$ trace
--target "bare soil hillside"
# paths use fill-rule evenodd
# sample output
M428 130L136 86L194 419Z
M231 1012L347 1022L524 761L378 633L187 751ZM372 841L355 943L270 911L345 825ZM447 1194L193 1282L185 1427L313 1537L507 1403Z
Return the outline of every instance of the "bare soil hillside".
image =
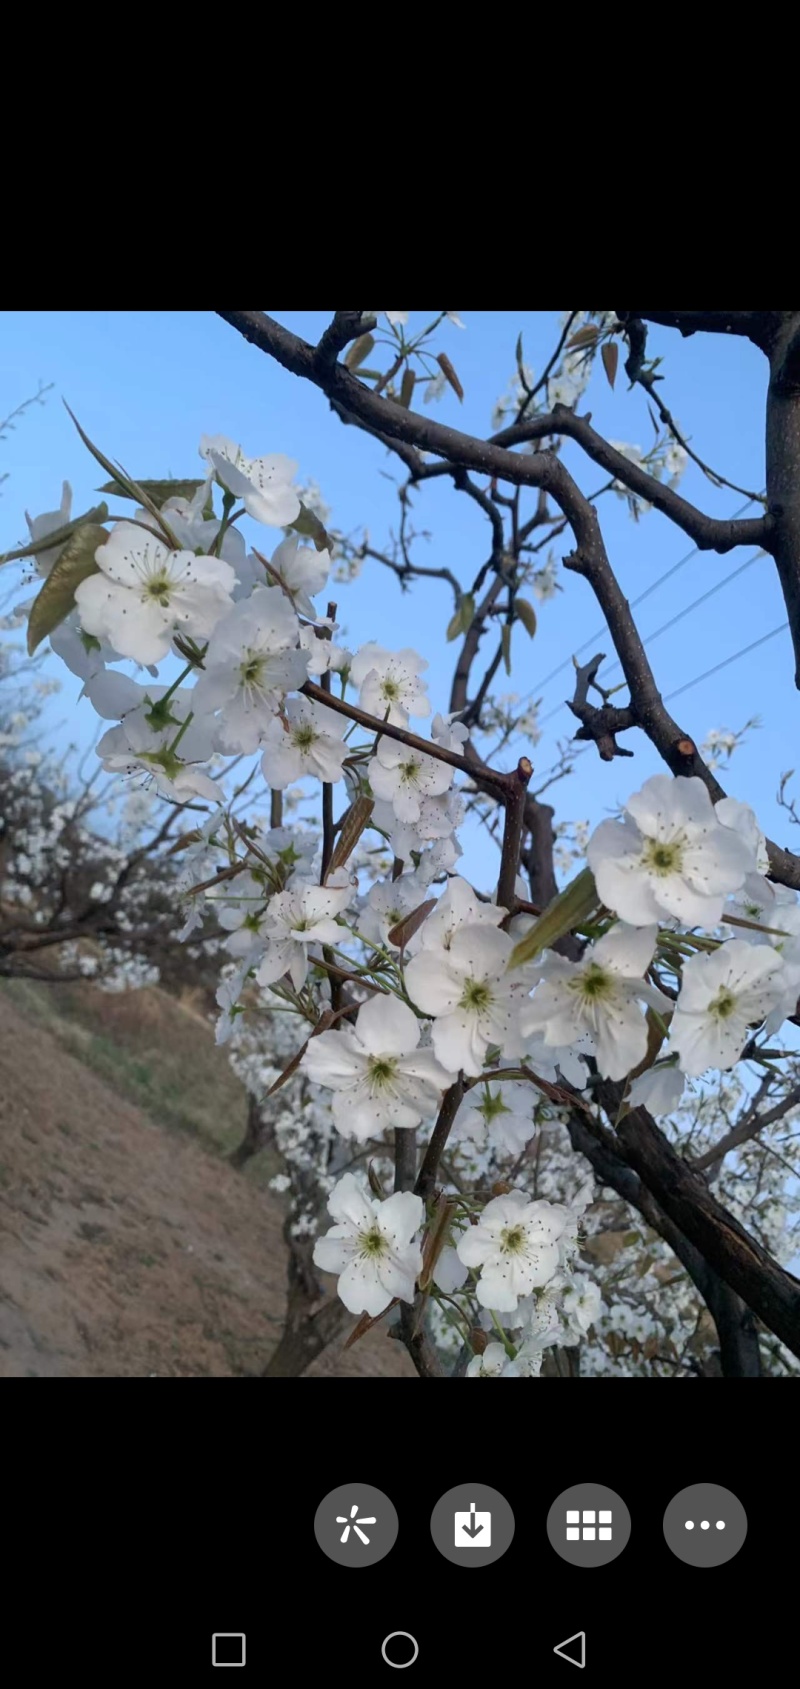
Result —
M102 998L92 988L14 985L0 989L0 1377L257 1377L279 1336L284 1302L285 1255L280 1202L265 1185L269 1167L237 1174L222 1157L244 1130L244 1095L201 1019L158 991ZM378 1328L346 1355L331 1347L306 1376L345 1377L414 1377L407 1355Z

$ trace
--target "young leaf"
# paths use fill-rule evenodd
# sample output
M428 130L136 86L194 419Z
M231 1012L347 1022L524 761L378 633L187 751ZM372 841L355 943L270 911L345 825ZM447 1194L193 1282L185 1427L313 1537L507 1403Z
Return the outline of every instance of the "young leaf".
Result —
M572 335L567 343L567 349L589 346L593 344L597 340L599 333L599 328L595 325L586 325L578 330L574 335Z
M410 407L413 396L416 379L415 371L407 365L402 378L400 393L400 402L403 407L407 409Z
M472 594L466 593L460 598L458 606L447 628L446 635L447 641L451 642L469 629L475 614L475 601Z
M346 863L368 823L374 807L374 800L362 795L354 800L344 817L336 844L332 853L328 869L329 874Z
M371 1316L365 1313L361 1315L343 1347L345 1351L350 1348L366 1334L366 1332L382 1321L391 1310L398 1305L400 1298L395 1297L381 1313L375 1316Z
M159 511L168 498L179 498L191 501L197 491L206 483L201 479L166 479L162 480L142 480L137 486L147 493L155 506ZM130 489L134 483L127 484L115 478L96 490L124 499L134 499L137 495Z
M312 510L301 504L300 515L288 526L302 537L311 538L317 550L330 550L331 544L330 538L321 521Z
M501 643L504 667L507 674L511 675L511 635L512 629L510 623L503 623L501 630Z
M603 365L610 387L614 388L618 365L619 351L617 343L613 341L606 341L601 348L601 357Z
M427 899L388 932L389 944L402 950L423 923L436 904L437 899Z
M588 919L599 908L599 899L591 870L586 868L561 892L554 898L526 935L520 941L513 950L508 964L509 968L515 968L534 958L546 948L551 948L557 939Z
M373 334L367 333L358 338L348 347L343 360L346 367L352 371L357 369L373 349L375 342Z
M534 638L537 628L537 619L534 607L524 598L516 597L514 603L516 617L520 620L529 636Z
M98 571L94 553L108 540L108 532L98 525L87 523L78 528L68 540L33 604L28 623L27 640L28 650L31 656L41 641L64 620L74 606L75 590L80 582Z
M63 544L83 525L90 523L100 524L106 521L109 513L107 504L103 503L49 533L17 549L0 555L0 563L13 562L29 556L54 549Z
M177 541L149 494L140 485L133 481L121 467L115 466L89 438L68 405L63 401L81 439L89 452L95 459L109 474L120 489L125 488L129 497L133 498L149 511L164 534L168 544L172 549L180 550Z
M448 383L461 402L464 397L464 392L461 382L449 357L444 353L439 353L436 360Z

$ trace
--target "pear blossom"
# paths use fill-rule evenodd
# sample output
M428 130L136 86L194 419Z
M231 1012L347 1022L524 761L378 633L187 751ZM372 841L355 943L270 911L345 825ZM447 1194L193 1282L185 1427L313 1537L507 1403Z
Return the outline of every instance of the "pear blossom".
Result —
M482 1354L475 1354L467 1365L465 1377L506 1377L520 1376L509 1360L504 1344L498 1342L488 1343Z
M409 311L385 311L385 315L391 327L402 325L407 326L409 318Z
M450 766L387 737L382 737L378 744L376 755L369 762L369 776L370 784L375 795L391 803L395 815L399 821L413 824L421 818L421 800L425 797L437 796L447 791L452 783L453 770Z
M538 965L541 977L532 999L523 1005L520 1022L523 1038L534 1032L542 1032L547 1046L567 1046L590 1032L600 1073L612 1079L622 1078L645 1057L647 1046L647 1026L637 1004L644 1003L668 1013L672 1005L662 992L648 984L643 976L653 957L657 928L649 927L634 928L618 923L585 953L577 964L548 950Z
M446 1243L440 1252L433 1268L433 1279L438 1289L449 1295L463 1288L469 1277L469 1271L460 1261L455 1246L463 1228L453 1227L453 1243Z
M684 1090L684 1076L680 1069L670 1062L657 1064L647 1069L632 1082L628 1095L628 1103L631 1108L643 1106L656 1116L668 1115L679 1106Z
M449 949L455 936L463 926L481 924L490 927L498 927L504 918L507 911L495 904L479 898L469 883L459 876L453 876L448 882L446 890L439 899L436 908L427 918L421 930L421 942L424 949Z
M31 517L26 510L25 517L31 540L36 541L42 540L64 526L70 521L72 504L72 489L69 481L63 481L62 486L61 502L58 510ZM64 548L64 544L47 548L34 554L37 571L40 576L48 576Z
M254 752L286 692L303 684L307 671L305 657L297 646L299 622L287 599L280 593L261 587L248 599L235 604L218 623L212 634L195 688L195 709L203 714L219 710L218 748L227 752Z
M333 875L326 886L320 886L293 878L289 887L272 898L269 907L269 920L266 930L266 951L256 971L257 983L265 986L276 983L288 972L297 991L301 989L307 976L309 947L314 944L336 944L343 936L335 918L344 912L352 898L352 887L343 869L340 879Z
M533 1114L536 1093L528 1083L515 1081L492 1084L489 1074L485 1083L469 1091L457 1114L451 1137L456 1140L463 1138L481 1148L488 1144L500 1156L518 1156L533 1136L535 1129Z
M249 872L239 876L233 881L212 889L207 900L215 910L219 924L229 935L225 941L225 947L229 954L238 958L251 954L259 948L269 917L269 910L264 882Z
M145 664L156 663L167 654L176 631L206 639L229 607L236 576L229 564L220 559L198 556L189 551L170 551L159 539L130 522L118 523L95 554L99 571L79 583L74 594L83 630L108 641L119 655Z
M732 829L742 837L755 860L755 867L759 875L766 875L769 869L769 858L766 847L766 840L754 812L750 806L730 796L717 801L714 806L717 817L721 824Z
M377 946L389 947L389 933L426 900L426 887L416 874L408 874L392 881L379 881L372 886L359 919L359 929L365 938Z
M697 953L684 962L680 995L670 1026L670 1048L678 1053L681 1070L689 1076L700 1076L707 1068L726 1069L735 1064L750 1035L750 1029L761 1023L782 997L783 959L767 946L755 946L734 938L711 953Z
M292 482L298 467L297 463L282 454L253 458L246 457L239 445L222 435L201 437L200 453L212 466L221 485L241 500L248 514L257 521L270 526L283 526L295 521L300 512L300 501Z
M410 1008L395 996L376 995L359 1009L354 1026L328 1030L309 1040L301 1065L315 1082L333 1089L332 1111L335 1124L343 1135L365 1139L387 1127L412 1128L437 1109L442 1093L455 1078L441 1067L431 1050L418 1048L422 1027Z
M489 1045L503 1046L508 1037L517 1035L519 1004L528 987L518 971L512 974L505 972L514 942L507 935L482 924L468 924L459 929L447 950L421 950L406 967L405 977L408 994L424 1013L435 1016L432 1035L436 1056L449 1071L480 1075Z
M515 1313L520 1299L552 1279L559 1267L558 1240L569 1218L569 1210L562 1205L540 1200L531 1200L524 1191L516 1190L491 1200L480 1215L478 1225L466 1228L459 1241L456 1252L465 1266L482 1269L475 1291L481 1306L501 1312Z
M352 660L352 653L347 649L335 643L332 638L326 638L313 625L305 624L300 631L300 645L306 657L307 671L309 675L318 676L331 672L349 671ZM326 618L323 626L331 626Z
M61 624L50 632L49 639L51 649L80 680L85 682L101 671L107 662L113 662L117 655L108 641L101 641L81 629L77 613L74 609Z
M331 558L327 549L317 550L313 547L301 545L299 535L291 532L277 547L270 561L271 574L277 576L284 593L290 598L297 612L314 620L318 619L312 599L326 584L331 566Z
M647 926L665 917L674 917L686 925L714 926L720 921L725 895L739 888L756 861L744 837L717 819L707 788L698 777L655 775L626 802L623 822L602 821L589 839L587 855L601 899L623 920L635 926Z
M311 700L301 697L288 699L282 714L271 719L263 734L262 770L266 781L274 789L283 789L296 780L310 776L328 783L334 783L342 779L344 760L349 751L344 738L348 719Z
M443 748L462 754L464 745L469 738L469 729L458 719L456 714L444 715L438 713L434 716L431 726L431 739Z
M587 1071L583 1058L594 1054L594 1041L587 1033L582 1038L566 1046L549 1046L541 1034L533 1033L521 1039L520 1049L514 1051L514 1058L519 1060L539 1077L553 1084L559 1084L562 1080L582 1091L587 1081ZM521 1020L525 1018L527 1005L522 1005Z
M196 719L183 728L190 709L190 695L177 693L170 698L166 709L158 708L166 688L140 689L146 692L145 700L125 713L119 726L109 729L97 744L97 753L107 771L129 774L143 773L153 780L161 796L183 803L195 796L221 801L223 796L220 786L196 765L207 762L212 754L211 731L207 720ZM179 749L172 749L178 733L180 737ZM115 676L117 680L124 681L129 677Z
M410 715L423 717L430 714L430 704L421 675L429 664L412 649L405 648L397 652L390 652L374 642L368 642L355 653L350 671L351 680L360 688L359 704L364 710L397 726L407 726Z
M384 1201L370 1199L352 1173L346 1173L335 1185L326 1204L336 1224L314 1243L313 1260L322 1270L338 1274L337 1294L351 1313L378 1316L395 1298L411 1303L414 1299L416 1281L423 1264L417 1236L425 1218L422 1199L410 1192L398 1192Z
M782 952L787 939L800 937L800 904L792 889L773 883L758 873L748 873L742 888L725 906L725 918L734 917L753 924L736 930L736 938L755 944L768 944Z
M601 1293L596 1283L583 1273L577 1272L568 1279L568 1287L561 1304L562 1311L567 1324L567 1331L563 1339L566 1346L579 1343L599 1317L602 1307Z

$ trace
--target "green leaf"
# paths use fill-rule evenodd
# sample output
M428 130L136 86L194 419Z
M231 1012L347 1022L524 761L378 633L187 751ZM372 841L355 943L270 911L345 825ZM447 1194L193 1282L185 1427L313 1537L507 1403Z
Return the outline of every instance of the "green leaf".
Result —
M603 365L610 387L614 388L618 365L619 353L618 345L612 341L606 341L601 348L601 357Z
M147 493L155 506L159 511L168 498L181 498L190 501L198 490L206 483L201 479L166 479L164 480L144 480L137 483L138 487ZM132 499L137 496L132 490L133 483L127 484L115 478L96 490L119 498Z
M315 546L318 551L331 548L331 540L321 521L312 510L301 504L300 514L289 526L291 530L297 532L300 536L312 539Z
M501 629L501 642L503 661L506 673L511 675L511 638L512 628L510 623L504 623Z
M374 348L375 342L372 333L366 333L354 341L347 350L343 360L346 367L353 372L360 365Z
M108 517L108 505L102 503L50 533L35 541L31 541L26 545L0 556L0 563L11 562L42 552L54 549L65 543L80 526L89 523L104 523Z
M89 438L68 405L63 401L81 439L91 454L113 479L116 486L121 492L123 488L127 490L127 496L136 500L156 519L156 527L160 527L169 546L176 550L181 549L165 518L161 517L158 508L144 488L132 480L120 466L115 466Z
M447 642L451 642L469 629L475 614L475 601L471 592L461 596L456 610L447 628L446 635Z
M556 940L583 923L597 910L600 902L591 870L586 868L551 902L529 931L513 950L508 965L510 969L520 966L539 955L545 948L551 948Z
M29 653L33 654L40 642L64 620L74 606L76 588L82 581L99 570L94 556L98 548L108 540L107 530L95 524L83 524L68 540L33 604L28 623L27 643Z
M537 628L537 619L534 607L524 598L516 597L514 602L515 614L520 621L531 638L535 636Z

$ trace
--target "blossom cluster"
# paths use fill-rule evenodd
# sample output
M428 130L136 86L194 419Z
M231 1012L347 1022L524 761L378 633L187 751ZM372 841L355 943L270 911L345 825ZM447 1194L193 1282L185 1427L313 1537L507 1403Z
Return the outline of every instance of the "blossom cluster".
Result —
M469 1324L485 1313L496 1337L473 1355L467 1376L538 1376L545 1347L577 1341L600 1315L598 1295L577 1262L585 1204L529 1195L519 1174L537 1131L537 1105L547 1087L582 1093L595 1075L621 1085L624 1104L667 1113L679 1103L686 1082L734 1065L761 1028L771 1036L794 1011L800 989L800 904L768 878L764 840L751 809L728 798L715 805L701 779L655 775L629 797L620 818L599 823L587 843L594 898L572 930L571 946L536 950L533 917L476 890L457 871L465 803L455 777L469 735L459 720L437 713L424 740L410 725L432 716L423 655L369 641L352 653L337 643L333 607L321 608L333 561L324 543L305 544L295 462L279 454L251 458L223 436L205 436L199 445L206 472L195 486L112 524L74 588L74 607L50 637L107 727L97 746L104 769L151 782L162 799L204 810L180 869L188 938L206 918L216 921L227 962L218 992L220 1041L236 1040L240 1020L270 1003L304 1024L305 1045L297 1065L308 1084L328 1093L334 1138L380 1149L386 1132L429 1134L445 1096L460 1088L450 1141L455 1155L513 1176L453 1200L443 1225L412 1189L387 1195L348 1170L335 1179L327 1140L324 1183L333 1225L313 1248L318 1267L337 1274L339 1296L352 1313L373 1316L422 1292L450 1298ZM270 792L338 787L342 811L332 840L300 826L243 826L225 784L227 758L252 763ZM29 523L37 546L70 518L67 488L60 509ZM282 532L278 543L248 549L239 524L242 518ZM384 855L388 872L369 883L364 843L369 836ZM44 545L35 556L44 587L64 548Z

